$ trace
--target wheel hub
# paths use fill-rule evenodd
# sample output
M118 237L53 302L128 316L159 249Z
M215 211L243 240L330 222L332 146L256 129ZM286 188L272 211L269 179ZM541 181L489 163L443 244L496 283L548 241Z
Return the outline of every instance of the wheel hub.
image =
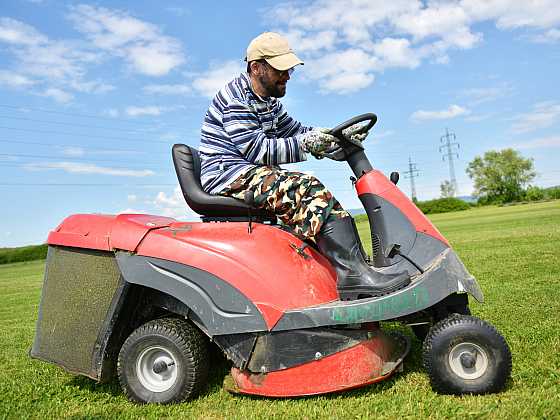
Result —
M165 348L160 346L152 346L143 350L139 356L136 363L137 375L139 381L144 387L153 392L164 392L170 389L176 382L178 375L178 371L175 357L172 352Z
M460 357L460 361L462 366L469 369L474 367L476 363L476 354L467 353L463 353Z
M477 344L468 342L464 342L454 346L449 353L449 364L452 371L458 376L463 379L468 379L472 380L480 377L488 370L488 356L485 350Z

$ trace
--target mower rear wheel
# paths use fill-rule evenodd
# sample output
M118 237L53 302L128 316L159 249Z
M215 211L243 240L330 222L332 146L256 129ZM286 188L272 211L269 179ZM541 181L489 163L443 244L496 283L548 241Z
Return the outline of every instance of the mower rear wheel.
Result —
M433 325L424 342L423 349L423 359L424 365L429 375L432 387L435 391L444 394L481 394L497 392L503 389L511 371L512 363L510 350L504 338L492 325L473 316L455 314Z
M117 370L120 383L124 392L131 401L142 403L148 403L152 402L164 404L183 401L198 394L206 383L209 362L206 339L198 329L186 321L174 318L164 318L150 321L141 326L131 333L121 348L118 359Z

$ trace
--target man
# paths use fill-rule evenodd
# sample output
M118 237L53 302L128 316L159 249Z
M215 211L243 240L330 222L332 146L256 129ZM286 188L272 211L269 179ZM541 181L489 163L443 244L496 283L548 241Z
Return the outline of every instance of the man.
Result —
M254 206L272 212L298 236L305 240L315 241L319 249L335 267L338 277L337 286L341 299L349 299L361 296L377 296L393 292L407 285L411 281L406 273L387 275L377 272L364 260L359 240L352 219L328 190L314 176L282 169L277 165L307 160L307 153L319 158L337 149L336 139L326 129L306 127L289 116L278 99L285 95L287 83L295 67L304 64L294 53L285 39L278 34L267 31L252 40L247 49L247 71L231 81L217 93L205 117L201 132L201 183L206 192L243 199L248 191L254 196ZM356 134L356 128L351 127L342 134L355 140L363 140L366 134Z

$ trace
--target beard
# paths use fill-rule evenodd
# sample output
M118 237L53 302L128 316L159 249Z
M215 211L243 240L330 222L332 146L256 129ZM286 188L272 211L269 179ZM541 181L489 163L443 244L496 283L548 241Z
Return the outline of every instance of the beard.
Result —
M274 81L266 75L262 75L257 78L267 94L266 96L278 98L285 96L286 92L286 82Z

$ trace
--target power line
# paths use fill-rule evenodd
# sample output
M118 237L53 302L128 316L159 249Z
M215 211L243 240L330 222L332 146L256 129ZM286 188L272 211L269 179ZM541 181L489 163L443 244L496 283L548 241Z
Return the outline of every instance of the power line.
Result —
M18 157L38 159L59 160L65 160L87 162L93 162L116 163L128 163L126 164L135 163L144 165L147 162L133 162L120 160L104 159L97 159L77 157L57 156L31 155L33 154L8 154L0 153L0 156L4 156L9 158L12 157L20 158Z
M31 129L12 127L0 126L0 129L12 130L17 131L31 132L45 134L50 134L67 135L83 137L90 138L110 140L116 140L140 143L161 144L171 144L167 141L156 140L136 139L119 137L96 135L91 135L80 133L65 132L50 130L43 130Z
M17 106L5 104L0 104L0 108L5 108L12 109L16 111L21 113L31 111L41 112L45 113L77 117L93 119L104 120L115 122L115 119L112 117L105 117L97 115L75 113L53 110L42 108L36 108L24 106ZM143 125L150 126L154 124L150 122L135 121L133 122L131 121L119 120L119 123L122 123L134 125Z
M61 148L66 147L75 147L84 149L88 151L109 152L128 153L139 154L162 155L169 155L171 152L149 152L140 150L128 149L113 149L97 148L85 147L80 144L74 144L50 143L31 141L5 140L0 140L0 143L21 144L42 146L57 147Z
M84 128L89 128L106 130L119 131L130 133L146 133L151 131L147 129L137 130L139 129L130 129L115 127L106 127L75 123L59 121L54 121L38 119L24 117L20 117L0 115L0 118L16 120L25 121L38 122L43 123L60 125L77 127Z
M454 197L458 191L458 187L455 175L455 171L453 161L454 154L458 160L459 156L458 153L454 152L453 149L455 147L460 148L459 143L455 142L451 142L451 139L455 140L456 138L455 134L452 131L451 134L446 127L446 134L440 138L440 142L445 144L439 147L440 154L446 148L446 153L442 157L443 162L447 156L449 167L450 181L453 187L453 190L451 196Z
M405 176L405 178L410 178L411 190L411 197L413 201L417 200L416 191L414 180L415 177L419 176L419 172L417 168L415 163L413 163L410 156L409 157L409 170L405 172L403 172Z

